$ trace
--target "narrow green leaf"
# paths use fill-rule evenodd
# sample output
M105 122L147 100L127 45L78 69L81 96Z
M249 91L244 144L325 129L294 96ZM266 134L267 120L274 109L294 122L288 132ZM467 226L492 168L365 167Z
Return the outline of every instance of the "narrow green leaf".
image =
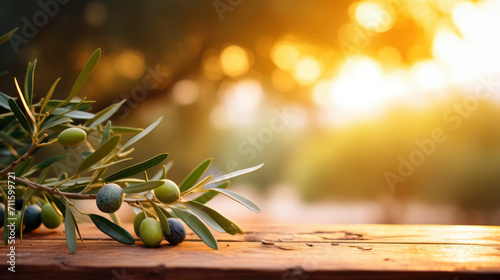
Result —
M52 165L48 165L50 166L45 167L41 172L36 182L39 184L43 184L47 178L51 170Z
M54 209L59 212L60 215L64 217L66 212L67 207L66 206L66 202L67 201L63 202L58 198L54 196L48 195L47 196L52 202L53 206L55 206ZM79 236L79 238L83 243L83 239L80 233L79 228L73 215L72 214L73 222L73 223Z
M24 91L26 101L29 108L31 108L33 96L34 73L34 72L36 65L37 60L35 59L34 61L29 63L26 74L24 86L25 92Z
M263 162L262 164L252 167L240 170L230 173L226 174L216 178L212 179L208 184L211 184L225 181L232 178L246 174L254 171L259 169L260 168L265 164Z
M30 169L33 159L32 157L29 157L27 160L22 162L13 168L12 171L15 172L15 173L17 177L21 177L26 174L26 172Z
M232 191L226 189L214 188L210 188L208 189L201 189L204 190L217 191L229 197L243 205L255 212L260 213L261 211L257 205L245 197L239 194Z
M173 164L173 161L169 161L166 165L162 166L164 167L158 171L151 179L152 180L158 180L165 179L167 178L167 174L168 172L171 168Z
M22 226L24 219L25 210L34 193L35 193L35 189L29 187L24 195L24 202L21 211L21 220L20 222ZM20 236L21 244L23 239L22 234L22 230L20 233ZM17 174L16 175L17 177Z
M73 122L72 119L68 118L51 118L49 117L43 122L41 126L41 130L43 130L51 128L56 126Z
M163 116L161 116L161 117L154 122L154 123L149 126L143 131L131 139L123 146L123 150L124 150L132 145L148 134L160 123L163 118Z
M56 162L66 157L67 155L68 154L64 154L58 156L52 157L43 161L39 163L38 163L34 166L35 168L40 170L45 169L45 168L50 166Z
M52 113L53 115L64 116L69 118L78 119L91 119L95 117L95 114L83 111L79 111L74 109L74 108L69 109L65 108L56 108Z
M124 188L123 191L126 194L135 193L139 193L151 190L160 186L164 184L164 182L162 181L149 181L149 182L132 185L129 186Z
M200 237L202 241L210 247L216 250L218 249L218 245L217 241L213 235L207 227L199 218L187 211L182 209L169 206L178 217L183 220L194 233Z
M32 122L33 126L35 123L36 122L31 110L31 106L28 106L28 105L24 97L24 95L20 88L16 78L14 78L15 83L21 102L23 105L29 118Z
M118 111L118 110L123 104L126 100L125 99L120 102L112 105L108 107L96 114L94 118L90 119L85 123L88 128L92 128L98 125L107 120Z
M215 197L220 192L213 191L209 191L205 193L192 200L193 201L203 204L207 203L209 201ZM230 182L226 182L216 187L215 188L225 189L229 186ZM211 189L213 189L212 187Z
M15 101L13 99L9 99L8 104L9 102L9 106L12 111L20 124L31 136L32 134L32 130L30 125L26 117L22 112Z
M197 166L182 182L179 186L180 191L181 193L189 189L196 184L196 183L210 165L212 162L212 158L208 158Z
M156 156L140 163L133 165L115 173L109 176L102 181L105 182L109 182L132 176L144 171L145 171L159 164L165 160L168 156L168 155L169 154L165 153Z
M66 212L66 207L65 203L61 201L61 200L54 196L50 195L46 196L48 197L52 200L53 204L55 210L59 212L60 215L64 217L64 215Z
M188 193L188 192L196 190L201 188L206 185L209 180L212 179L213 175L210 175L204 178L204 179L200 181L192 187L185 191L181 193L181 197L182 196Z
M102 139L100 145L102 145L104 143L109 139L111 127L111 121L108 121L103 133Z
M9 99L13 99L13 98L9 96L2 92L0 92L0 106L4 108L5 109L10 110L9 101Z
M110 216L114 223L121 226L121 222L119 218L116 214L117 213L109 213Z
M121 136L119 135L115 135L105 143L97 149L89 156L84 160L77 172L78 173L79 173L95 164L108 155L114 150L120 141L121 140Z
M55 109L60 107L67 108L72 108L77 105L78 105L77 109L79 110L83 108L87 108L91 105L97 101L87 100L72 101L65 104L65 100L49 100L47 103L46 107L46 111L55 110Z
M175 213L171 212L169 212L165 209L161 207L160 208L160 209L167 219L170 218L178 218L177 214L176 216Z
M95 224L97 228L107 235L119 242L127 245L131 245L135 243L134 237L126 230L118 225L101 216L94 214L89 214L89 216L94 224Z
M14 35L14 33L20 28L18 27L17 27L5 34L0 37L0 45L4 43L9 39L10 39L10 37Z
M132 158L126 158L124 159L123 159L111 162L111 163L106 164L93 167L90 169L91 171L95 170L99 170L104 169L117 164L127 161L132 160Z
M140 128L127 127L123 126L113 126L112 125L111 130L116 133L129 134L135 134L144 131L144 129Z
M66 242L69 250L73 255L76 251L76 247L77 247L76 241L75 222L73 215L67 202L66 203L65 222L65 226Z
M226 232L209 214L198 208L186 202L183 202L184 207L185 206L201 219L207 224L215 230L222 233Z
M8 134L2 130L0 130L0 139L13 146L15 145L24 147L26 144L22 142L21 142L15 138Z
M88 60L85 66L75 82L70 92L70 93L66 99L64 104L66 104L70 102L76 95L95 67L100 57L101 53L101 49L99 47L91 56Z
M213 228L217 230L216 228L212 226L212 221L216 223L222 230L232 235L234 235L238 233L243 234L243 230L236 224L230 220L226 217L215 210L203 204L193 201L188 201L183 203L192 211L206 222ZM208 215L211 219L205 220L203 214Z
M60 80L60 78L58 78L52 85L49 90L44 99L42 104L40 108L40 113L44 112L44 110L51 98L55 89L55 88Z
M158 217L162 228L167 234L170 234L170 230L169 225L167 219L164 214L156 204L148 198L146 197L152 206Z

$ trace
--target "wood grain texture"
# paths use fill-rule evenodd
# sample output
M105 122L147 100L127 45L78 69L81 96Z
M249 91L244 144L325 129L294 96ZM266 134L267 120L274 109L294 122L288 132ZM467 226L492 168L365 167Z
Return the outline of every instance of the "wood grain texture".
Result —
M289 280L316 279L464 279L500 279L500 227L413 225L245 225L246 235L215 234L219 242L219 250L215 251L206 246L190 231L187 240L178 246L170 246L165 240L160 248L145 248L138 239L135 245L128 246L115 242L95 228L92 224L80 224L85 243L78 242L76 255L70 254L65 244L63 227L53 230L41 229L26 235L23 243L16 246L16 273L7 272L7 248L2 246L0 250L0 279L26 279L32 277L39 279L110 279L125 280L148 279L285 279ZM133 233L132 224L123 226Z

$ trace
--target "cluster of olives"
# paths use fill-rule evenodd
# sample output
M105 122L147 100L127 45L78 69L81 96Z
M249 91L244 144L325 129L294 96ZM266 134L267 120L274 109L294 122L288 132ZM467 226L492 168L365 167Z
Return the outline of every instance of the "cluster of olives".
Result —
M144 212L140 212L136 217L134 221L134 230L137 236L140 237L144 244L148 247L158 247L163 239L163 236L171 245L176 245L181 243L185 240L186 236L186 232L185 228L182 223L177 220L173 218L168 218L167 220L169 227L170 234L164 231L160 223L154 218L150 217L146 217Z
M114 183L110 183L105 185L97 192L96 199L96 204L99 210L106 213L113 213L117 211L121 206L123 202L124 198L124 194L122 188L118 185ZM171 204L177 201L180 196L180 192L178 186L172 181L167 179L163 179L164 184L154 189L154 192L157 199L166 204Z
M134 220L134 231L138 235L147 247L158 247L164 237L169 242L175 245L183 242L186 236L186 232L184 226L180 222L175 219L167 219L171 234L167 234L162 228L160 223L154 218L145 216L144 212L139 213ZM124 200L124 194L122 188L118 185L114 183L105 184L97 193L96 198L96 204L99 210L106 213L113 213L119 210ZM180 197L180 190L176 183L165 178L162 185L154 189L155 197L160 201L166 204L171 204L177 202Z
M14 216L11 217L15 219L15 231L18 235L21 231L25 232L29 232L36 229L43 223L46 228L52 229L57 228L62 222L62 217L55 209L50 203L46 203L42 208L36 204L29 205L25 209L23 223L21 226L21 211L16 210ZM0 203L0 227L4 226L3 225L4 213L5 209L3 204Z

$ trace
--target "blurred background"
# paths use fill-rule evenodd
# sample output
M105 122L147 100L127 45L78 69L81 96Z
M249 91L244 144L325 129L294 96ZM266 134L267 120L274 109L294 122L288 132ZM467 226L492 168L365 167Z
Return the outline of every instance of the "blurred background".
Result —
M218 197L209 203L237 222L324 223L423 223L500 225L500 92L498 74L500 67L500 1L425 0L315 1L282 0L266 1L230 0L198 1L71 1L67 0L15 1L0 0L0 33L5 33L19 25L20 29L10 41L0 47L0 69L11 73L0 77L1 91L13 96L15 92L13 77L23 78L29 61L38 58L35 79L35 94L44 95L56 78L62 77L54 96L64 99L90 54L98 47L103 51L98 66L78 96L98 101L93 110L97 111L123 99L128 100L112 120L114 124L145 127L162 115L166 118L153 133L139 142L134 156L137 163L160 152L168 152L174 164L168 176L179 183L203 158L214 157L213 173L228 172L266 162L261 170L233 181L232 188L257 202L264 213L255 214L225 197Z

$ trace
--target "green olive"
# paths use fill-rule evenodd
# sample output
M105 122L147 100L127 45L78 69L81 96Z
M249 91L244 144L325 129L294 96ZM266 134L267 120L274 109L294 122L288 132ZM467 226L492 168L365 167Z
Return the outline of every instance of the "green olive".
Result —
M134 220L134 229L135 233L139 238L140 236L140 226L142 222L146 217L144 212L139 212L141 213L137 214Z
M174 203L179 200L180 195L180 191L178 186L173 181L166 179L164 179L164 184L154 189L154 193L157 199L166 204L170 204Z
M156 219L152 218L145 218L141 223L139 231L141 240L142 240L144 244L148 247L158 247L163 239L163 234L162 229L160 224Z
M79 128L73 127L75 128L70 128L66 129L60 133L58 137L58 141L61 145L69 147L73 147L78 145L85 141L86 137L87 136L85 131Z
M42 208L41 213L42 218L42 222L44 226L50 229L53 229L58 227L62 222L62 217L56 209L50 203L46 203Z

